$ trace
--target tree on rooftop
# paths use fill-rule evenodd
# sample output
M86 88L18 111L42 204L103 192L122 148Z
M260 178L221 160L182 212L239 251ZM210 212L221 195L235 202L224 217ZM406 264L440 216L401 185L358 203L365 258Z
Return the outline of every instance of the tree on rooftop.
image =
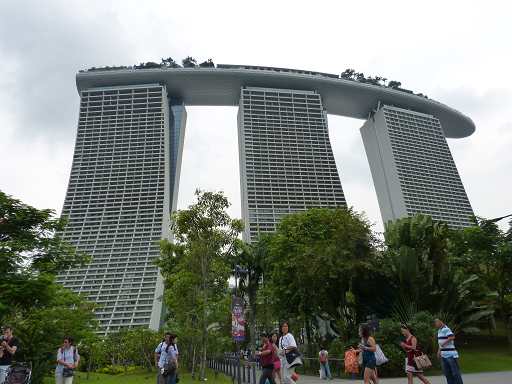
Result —
M187 56L186 58L182 60L182 64L184 68L192 68L197 66L198 65L196 59L190 56Z

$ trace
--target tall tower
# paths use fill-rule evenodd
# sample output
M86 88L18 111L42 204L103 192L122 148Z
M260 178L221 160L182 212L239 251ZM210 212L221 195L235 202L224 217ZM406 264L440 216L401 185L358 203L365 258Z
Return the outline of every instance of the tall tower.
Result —
M68 218L69 223L63 237L80 252L86 253L95 261L82 268L71 269L59 277L58 282L78 293L87 294L88 299L102 305L96 311L100 326L107 332L131 326L149 326L156 330L160 325L162 303L157 300L163 289L162 278L152 261L159 255L159 240L171 237L169 222L171 211L176 209L186 117L186 112L182 103L168 101L166 87L158 84L143 84L90 88L81 91L80 111L73 163L62 215Z
M404 217L412 216L417 212L432 216L434 220L441 220L455 228L469 226L468 219L473 212L438 119L430 115L389 106L382 106L360 129L368 159L384 223Z
M320 95L314 91L244 87L241 92L238 119L239 154L241 178L242 218L246 225L244 240L253 242L257 240L259 233L273 233L282 216L298 211L303 211L312 207L344 206L346 203L329 140L326 114L323 108Z

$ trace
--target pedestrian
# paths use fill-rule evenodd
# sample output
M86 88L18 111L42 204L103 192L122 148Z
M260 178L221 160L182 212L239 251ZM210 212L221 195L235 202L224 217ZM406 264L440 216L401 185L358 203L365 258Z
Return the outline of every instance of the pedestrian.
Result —
M260 336L263 343L263 347L261 352L255 354L255 357L260 359L262 370L260 377L259 384L264 384L268 380L272 384L276 384L275 380L273 376L274 366L274 360L276 353L274 346L269 340L269 336L267 332L262 332Z
M279 358L279 350L277 345L278 341L278 337L276 333L274 331L271 335L271 340L274 347L277 353L276 356L274 363L273 377L275 378L276 372L280 381L280 384L283 384L281 376L281 362Z
M329 366L329 358L328 353L325 349L321 349L319 353L319 357L321 366L323 379L326 380L328 376L329 380L333 380L331 374Z
M167 354L165 350L166 350L170 343L171 332L166 332L164 336L164 340L159 344L155 350L154 354L155 360L155 365L158 367L157 384L164 384L164 379L162 375L162 368L165 363Z
M74 371L78 366L80 357L78 353L77 348L72 346L73 342L73 337L69 336L63 340L63 347L58 350L57 357L57 366L55 372L55 380L56 384L72 384L73 381Z
M0 344L0 383L3 383L5 380L6 373L10 366L13 360L13 355L15 354L19 344L19 339L13 336L13 330L10 325L6 325L3 329L3 338Z
M294 366L290 366L287 361L286 354L290 353L290 351L297 348L296 342L293 336L289 331L290 327L288 322L283 322L279 328L280 332L282 335L279 340L279 344L281 368L281 375L283 384L294 384L292 377L294 370Z
M351 350L355 350L357 354L358 353L363 353L363 368L362 366L363 377L365 384L369 384L371 379L374 384L378 384L379 382L375 372L376 364L376 360L375 353L377 349L375 339L371 335L371 328L367 323L363 323L359 328L359 334L362 339L356 350L351 347Z
M174 384L178 373L178 353L177 344L178 336L174 334L170 334L170 343L165 349L166 354L166 358L165 363L174 363L175 369L168 377L166 384Z
M455 348L454 343L455 337L451 330L446 326L442 317L439 316L435 318L435 323L438 328L438 344L439 342L438 357L441 357L442 368L448 384L463 384L463 382L458 364L458 354Z
M418 343L416 337L412 334L412 330L410 326L405 324L401 326L401 331L406 339L405 341L399 341L399 345L406 351L407 358L406 361L405 370L407 374L408 384L413 384L413 376L416 375L422 381L426 384L430 384L429 380L423 375L423 371L415 367L414 360L413 362L414 357L419 356L419 350Z

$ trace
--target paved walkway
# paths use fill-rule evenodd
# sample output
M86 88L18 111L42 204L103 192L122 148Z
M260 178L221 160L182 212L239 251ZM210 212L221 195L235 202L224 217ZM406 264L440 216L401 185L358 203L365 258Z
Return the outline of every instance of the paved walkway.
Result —
M499 372L473 373L467 374L463 374L462 377L464 384L512 384L512 371L501 371ZM335 378L333 381L319 379L318 377L299 375L299 379L296 384L340 384L341 381L343 384L356 383L363 383L358 374L356 380L344 379ZM379 380L381 384L407 384L407 380L406 376L401 378L383 378ZM447 382L445 376L441 375L442 376L426 376L431 384L446 384ZM424 384L416 377L412 380L417 384Z

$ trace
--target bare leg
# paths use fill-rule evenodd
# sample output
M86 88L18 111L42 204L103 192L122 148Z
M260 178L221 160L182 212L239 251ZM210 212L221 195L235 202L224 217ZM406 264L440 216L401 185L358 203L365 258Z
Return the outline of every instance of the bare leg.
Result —
M409 371L407 371L408 384L413 384L413 373Z
M370 380L372 380L374 384L379 384L379 380L377 378L375 374L375 370L367 368L365 368L364 374L364 378L365 384L370 384Z
M426 384L430 384L429 380L422 374L424 373L417 373L418 378Z

